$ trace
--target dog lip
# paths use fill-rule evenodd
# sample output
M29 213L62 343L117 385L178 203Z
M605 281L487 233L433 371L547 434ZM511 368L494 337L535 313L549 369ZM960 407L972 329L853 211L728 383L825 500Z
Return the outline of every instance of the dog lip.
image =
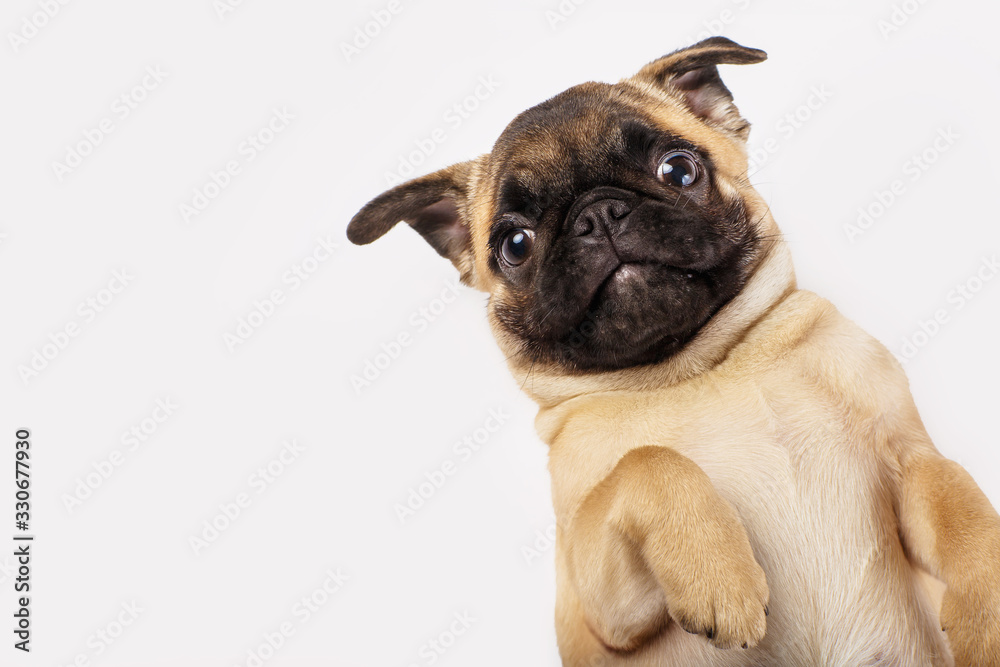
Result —
M615 255L617 262L614 266L610 267L603 279L600 281L587 301L587 306L583 313L585 318L587 313L591 312L600 295L620 271L628 265Z
M587 317L587 313L593 312L604 291L619 275L625 273L625 279L635 275L637 262L624 262L619 259L618 264L609 270L607 274L590 296L586 308L583 313L583 319L574 326L578 326Z
M602 281L598 284L596 288L590 296L588 304L587 313L591 310L599 296L621 270L628 266L628 263L619 260L618 264L609 270L607 274Z
M587 306L582 319L586 319L586 314L594 310L603 293L610 284L617 279L623 280L630 280L636 278L640 267L648 265L685 273L687 279L692 279L703 274L701 272L683 267L648 261L624 261L616 254L618 263L609 269L604 279L600 281L587 302Z
M612 273L609 277L608 280L614 279L620 276L622 280L628 279L634 276L637 270L634 267L634 263L622 262Z
M553 309L549 311L535 326L536 332L545 339L556 340L578 326L587 318L587 314L592 311L601 293L617 273L625 265L613 250L605 257L606 263L600 267L601 273L592 272L595 276L603 274L600 280L595 280L595 287L576 302L572 313L567 313L561 317L553 317Z
M601 284L597 292L615 277L620 276L624 279L629 279L635 276L641 266L653 266L685 273L689 279L701 274L702 272L683 266L678 266L665 263L648 261L634 260L621 260L621 263L613 269Z

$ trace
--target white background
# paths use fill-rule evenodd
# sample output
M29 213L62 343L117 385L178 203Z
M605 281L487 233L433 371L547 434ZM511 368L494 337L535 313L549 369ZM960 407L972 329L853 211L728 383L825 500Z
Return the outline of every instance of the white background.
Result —
M387 2L339 3L249 0L221 17L211 0L146 3L105 0L68 3L22 44L10 42L41 9L38 0L10 0L0 17L2 189L0 204L1 457L13 459L15 428L32 429L33 651L26 657L4 633L0 664L247 665L267 635L289 621L295 630L266 665L557 665L552 619L554 584L551 547L525 556L552 522L545 449L533 432L534 405L519 395L484 324L484 296L463 287L429 326L418 326L419 309L434 307L454 273L413 231L401 227L371 247L351 247L342 236L348 220L437 127L447 136L414 172L423 173L486 152L513 115L582 80L616 81L664 53L716 32L770 53L766 64L722 69L752 129L751 149L772 148L753 180L767 197L795 255L801 286L821 293L898 354L938 309L948 318L906 364L916 401L938 448L967 467L994 503L1000 505L1000 460L996 427L1000 280L989 281L960 309L952 292L1000 250L996 202L998 166L996 2L909 2L887 34L893 2L663 1L590 0L581 4L550 2L473 3L456 0L403 0L387 26L349 59L342 50ZM403 524L394 507L449 459L457 471ZM276 288L286 300L232 352L223 338ZM253 502L197 555L189 540L242 492ZM179 210L232 159L241 171L187 224ZM403 332L412 342L360 393L350 380ZM328 236L340 246L297 290L282 278ZM898 178L903 192L853 243L844 230ZM305 449L260 494L249 479L292 439ZM350 577L304 624L292 607L322 586L330 568ZM467 462L452 447L484 424L492 408L510 417ZM287 109L295 118L251 161L240 145L267 126L274 109ZM107 117L114 128L61 180L53 170ZM124 119L114 101L142 83L147 66L167 74ZM475 92L481 76L500 84L458 127L444 114ZM915 181L907 163L950 127L957 137ZM14 605L11 547L0 548L0 612L9 624ZM180 406L132 452L121 439L133 427L150 429L157 398ZM109 646L96 637L132 601L143 611ZM476 620L442 655L429 646L464 611ZM13 534L13 488L3 481L0 536ZM122 268L134 278L118 294L102 291ZM112 298L91 321L79 310L81 301ZM90 475L97 488L71 509L66 507ZM37 375L21 378L36 352L50 355ZM116 449L124 457L105 480L96 474ZM72 322L80 328L61 350L51 341ZM813 91L825 87L830 99L807 108ZM790 133L787 113L804 120Z

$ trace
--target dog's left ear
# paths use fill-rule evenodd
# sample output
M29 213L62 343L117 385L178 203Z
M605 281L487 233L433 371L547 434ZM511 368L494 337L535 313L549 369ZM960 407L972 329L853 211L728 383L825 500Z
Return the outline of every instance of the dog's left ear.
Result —
M691 112L703 120L728 132L745 141L749 133L749 124L740 114L733 102L732 95L723 83L718 73L717 64L752 64L764 61L768 57L764 51L742 46L724 37L711 37L686 48L676 51L646 65L634 76L635 80L654 84L679 97Z

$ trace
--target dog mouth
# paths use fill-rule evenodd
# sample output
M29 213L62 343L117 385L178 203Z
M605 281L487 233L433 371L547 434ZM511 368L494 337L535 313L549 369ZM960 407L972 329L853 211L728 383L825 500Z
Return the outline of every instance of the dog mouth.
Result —
M565 366L582 370L600 370L655 363L679 351L739 291L747 273L755 242L752 234L739 215L741 207L729 206L722 210L733 217L723 217L605 188L581 198L576 216L568 216L533 281L534 300L520 324L520 332L535 351Z
M603 304L609 302L626 294L634 294L641 295L651 273L658 270L669 270L670 268L650 262L621 261L610 270L605 278L597 285L586 304L585 312L590 313L599 310Z
M655 363L676 353L688 343L738 290L740 282L739 253L718 252L712 260L693 267L672 248L657 243L644 245L644 250L620 253L617 248L592 249L587 265L588 275L579 279L572 299L560 300L556 313L551 313L546 336L535 338L560 365L583 371L599 371Z
M602 290L611 283L615 283L627 285L631 282L635 282L639 279L640 267L639 269L640 262L623 262L614 268L606 279L598 288L598 292Z
M678 276L691 280L696 278L701 273L691 269L644 261L622 261L614 268L594 292L591 305L609 287L629 288L633 286L639 287L641 282L645 279L643 274L648 271L665 270L676 272Z
M650 292L650 284L654 282L661 284L667 281L676 289L683 291L696 283L705 284L708 277L701 272L688 268L674 266L653 261L620 261L612 265L604 279L599 282L593 290L588 299L583 300L584 306L578 318L582 320L593 313L608 309L606 304L620 303L624 299L651 300L653 296Z
M639 251L633 248L624 253L612 240L600 248L590 248L579 263L583 267L575 269L560 265L560 270L553 269L549 274L560 287L550 290L544 286L538 291L551 295L549 305L541 309L546 315L534 323L534 331L537 338L555 342L588 320L616 317L634 320L641 311L662 312L664 298L671 302L671 310L676 313L683 309L685 301L705 290L712 291L711 267L693 267L682 261L671 261L675 253L659 244L652 244ZM642 326L653 326L653 321L645 321Z

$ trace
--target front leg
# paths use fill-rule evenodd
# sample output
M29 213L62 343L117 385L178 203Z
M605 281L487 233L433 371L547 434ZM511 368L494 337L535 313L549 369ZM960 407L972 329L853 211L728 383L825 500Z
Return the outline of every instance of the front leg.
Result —
M946 633L958 667L1000 665L1000 517L969 474L958 464L942 457L931 449L912 454L902 464L903 477L899 511L903 543L912 558L946 584L942 603L941 624Z
M670 617L689 632L704 634L719 648L754 647L764 636L768 590L763 570L756 562L745 529L733 508L716 492L706 474L694 462L672 450L660 447L643 447L629 451L606 478L587 495L565 534L570 577L579 597L592 632L608 647L621 650L634 649L665 625Z

